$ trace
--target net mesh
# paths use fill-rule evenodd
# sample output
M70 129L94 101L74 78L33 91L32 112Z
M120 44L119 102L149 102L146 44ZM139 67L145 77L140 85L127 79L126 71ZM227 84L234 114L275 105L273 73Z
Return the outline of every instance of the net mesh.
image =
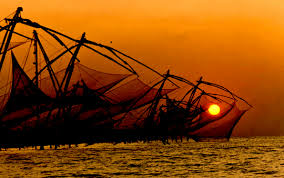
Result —
M115 136L129 136L131 134L147 138L165 138L169 136L189 136L198 141L206 139L229 139L235 126L242 116L248 110L242 110L238 108L235 102L227 103L223 101L213 100L206 96L202 96L198 104L186 111L189 108L177 106L175 100L168 99L166 105L166 110L156 108L151 111L149 105L158 98L171 92L177 88L160 90L146 84L137 78L115 88L112 88L126 78L130 76L129 74L112 74L96 71L76 62L67 93L63 99L65 103L60 103L60 107L56 105L47 110L46 107L55 103L50 97L56 98L56 93L52 85L52 80L48 77L41 80L41 89L34 85L30 79L20 66L12 52L13 71L12 88L9 94L0 96L0 101L7 102L6 106L0 106L0 109L4 110L6 114L1 116L1 127L16 132L23 134L45 128L44 132L40 132L47 136L55 129L57 133L53 136L67 136L64 138L71 138L68 134L72 135L75 129L77 130L76 137L81 138L91 136L106 136L112 134L118 134ZM212 104L216 104L220 106L221 110L219 114L215 115L210 114L208 109ZM65 73L65 69L56 73L59 82L63 80ZM34 114L35 107L41 105L43 109L38 114ZM150 122L151 127L147 127L146 122ZM30 139L27 136L22 138ZM195 114L191 114L197 109ZM152 112L156 114L148 114Z
M215 121L222 118L228 114L233 108L236 103L234 102L230 104L231 103L228 103L216 100L211 100L206 96L202 96L199 104L202 109L203 112L202 112L195 118L190 121L190 126L187 128L190 130L195 130L200 128L213 121ZM216 115L214 115L210 114L209 110L208 110L211 105L215 105L215 104L219 106L220 108L220 113L219 113Z
M101 107L81 113L77 120L92 120L95 122L102 120L106 118L112 117L122 113L126 113L133 110L144 106L152 102L155 98L157 94L158 90L147 85L138 79L133 79L125 84L105 93L105 98L109 101L110 105ZM161 89L161 96L162 96L176 89ZM134 116L138 119L137 115Z
M79 83L83 81L87 87L93 90L96 90L97 92L102 94L114 86L121 81L128 77L132 75L133 74L113 74L101 72L93 69L91 69L81 64L77 63L75 63L73 72L70 81L68 90L70 91L71 89ZM48 95L49 96L55 98L56 96L56 92L53 86L52 81L49 77L45 77L47 78L44 78L40 81L41 85L40 87L42 91ZM60 83L61 83L64 77L66 69L62 69L64 70L59 71L55 74L59 82ZM77 93L81 95L83 94L81 93Z
M148 113L148 109L149 105L146 105L146 106L139 108L135 110L130 111L126 113L122 113L114 117L113 119L117 121L114 126L114 129L123 130L133 130L144 127L144 123Z
M133 109L139 107L148 103L152 101L155 97L157 95L158 89L152 87L144 83L140 80L136 78L123 85L105 93L105 96L110 99L110 102L114 104L118 104L127 103L129 107L130 105ZM167 94L177 89L163 89L162 88L161 93L162 96Z
M235 104L233 107L227 114L220 118L216 119L200 128L193 131L188 132L188 134L196 140L209 139L218 139L222 138L229 139L233 130L234 126L235 126L242 116L247 110L240 110Z
M28 41L23 41L25 42L11 42L8 47L7 51L11 50L26 43ZM4 50L3 48L3 51L0 52L0 54L2 54Z
M26 107L30 107L33 105L42 103L46 103L50 99L37 87L36 87L27 75L20 66L17 61L13 53L12 54L12 64L13 70L12 87L9 99L5 107L5 112L12 112Z

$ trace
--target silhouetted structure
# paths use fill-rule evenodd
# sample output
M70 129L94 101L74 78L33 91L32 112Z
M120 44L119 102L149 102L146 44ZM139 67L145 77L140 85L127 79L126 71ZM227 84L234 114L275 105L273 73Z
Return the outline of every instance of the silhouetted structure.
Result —
M1 104L0 127L1 134L0 139L1 147L16 147L40 145L40 150L45 145L75 144L79 143L114 142L124 142L162 140L165 144L169 138L177 139L184 137L192 138L197 141L208 139L229 139L234 127L243 114L248 110L238 110L237 101L246 102L222 86L204 81L201 79L195 84L183 78L167 73L163 75L150 67L135 59L113 48L86 39L85 34L78 40L29 20L21 17L22 8L18 8L14 14L13 18L6 18L7 25L2 27L0 31L5 32L0 50L2 54L0 64L1 69L9 51L11 51L12 71L12 83L9 91L0 97ZM130 74L114 74L97 71L79 63L78 55L82 47L102 56L127 70ZM54 39L64 50L55 57L51 59L39 37L38 32L33 30L33 37L29 37L14 30L18 23L42 30ZM31 79L19 64L12 50L30 41L34 48L34 60L35 76ZM160 76L161 80L149 86L141 81L133 67L128 64L127 60L133 61L149 69ZM168 94L179 88L173 81L185 83L191 87L181 100L168 98ZM67 54L71 54L71 58L66 68L55 72L53 64ZM222 107L222 112L214 117L207 112L209 103L216 103ZM223 94L209 93L200 88L202 84L222 90ZM25 42L10 42L14 34L27 39ZM76 43L70 48L64 41L66 39ZM39 56L43 57L45 65L39 65ZM170 88L164 89L167 83L174 85ZM44 72L48 73L48 77L40 78ZM110 53L100 52L95 46ZM135 76L137 77L127 81L127 79Z

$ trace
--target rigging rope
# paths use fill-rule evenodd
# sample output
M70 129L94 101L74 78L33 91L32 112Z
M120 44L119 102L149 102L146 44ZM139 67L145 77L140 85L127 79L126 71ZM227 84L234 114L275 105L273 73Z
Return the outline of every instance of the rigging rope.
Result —
M79 69L79 71L83 70L81 71L85 71L83 72L87 73L88 77L89 76L94 80L103 86L104 85L97 80L90 74L85 70L81 68L79 68L81 67L77 65L77 66ZM81 76L81 72L80 72L80 76ZM116 95L114 93L111 94ZM123 85L125 85L124 83ZM110 90L109 92L111 92Z
M44 36L38 33L39 36L49 44L54 48L58 48L56 46L49 41L43 37Z
M149 84L142 82L146 85L144 87L139 89L137 92L139 92L143 90L147 87L151 87L150 84L154 82L154 81L158 79L159 78L155 78L155 79L148 83ZM111 93L119 99L120 99L122 98L118 95L112 92L112 90L111 90L107 92ZM128 84L128 82L125 83L120 86L121 87ZM157 83L156 81L155 83Z
M10 82L8 83L7 83L4 85L0 87L0 90L6 87L8 87L6 86L12 83ZM50 56L55 56L55 54L64 49L60 49L56 51ZM29 71L33 70L34 67L31 67L27 69L26 72L31 72ZM39 62L40 65L43 61L44 63L44 59L40 59ZM72 41L66 45L68 45L68 46L72 43L74 42ZM29 52L31 47L31 45L29 48ZM40 54L38 57L41 58ZM29 41L29 39L26 40ZM42 77L41 74L40 77ZM60 62L62 61L61 59ZM61 66L60 64L59 66Z
M29 47L26 53L25 60L23 62L23 70L26 64L27 60L27 59L29 55L32 43L32 39ZM12 84L12 81L9 82L9 79L10 71L12 67L9 67L8 79L6 84L4 86L0 87L0 90L6 87L8 86L6 85ZM31 68L27 70L27 72L31 71L33 68ZM7 93L5 90L5 95ZM29 41L28 39L27 41Z
M49 44L55 49L58 49L49 55L51 59L52 58L55 56L57 56L57 54L59 54L67 49L63 48L62 49L60 45L60 48L50 42L45 38L44 37L44 36L38 33L39 36L45 41ZM63 56L61 56L61 60L56 60L60 62L57 63L59 68L62 66L62 60L63 62L62 58L65 59L67 59ZM67 47L69 48L74 41L70 41L70 42L66 44L66 48Z
M24 70L25 67L29 56L32 44L33 40L32 42L32 39L29 47L27 51L27 53L25 57L25 61L24 59L23 64L22 67L23 65L22 69Z
M0 21L1 22L5 20L7 18L15 14L17 12L15 11L13 12L1 20Z

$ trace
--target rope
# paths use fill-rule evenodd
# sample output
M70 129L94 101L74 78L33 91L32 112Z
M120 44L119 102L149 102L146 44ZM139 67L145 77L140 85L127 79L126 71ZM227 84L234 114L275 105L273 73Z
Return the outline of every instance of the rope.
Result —
M55 51L50 55L49 54L50 58L53 58L56 54L60 53L66 49L64 48L60 48L58 49L58 47L50 42L45 38L44 37L44 36L38 33L38 34L40 37L54 48L58 50ZM56 60L59 61L58 65L59 69L62 65L62 60ZM75 42L73 41L71 41L65 45L68 47L73 43ZM64 58L64 56L60 57L63 58Z
M0 21L1 22L5 20L7 18L15 14L17 12L15 11L13 12L1 20Z
M32 43L32 40L26 55L25 58L24 62L23 63L23 67L24 65L23 70L25 66L26 65L27 59L29 55ZM9 80L9 76L8 79L8 80L6 84L4 86L0 87L0 90L4 88L4 87L8 87L6 86L10 84L13 82L8 82ZM31 68L26 71L28 72L32 70L33 69ZM9 68L9 72L8 76L10 75L10 66Z
M26 55L25 58L24 62L22 63L24 63L22 69L24 70L25 67L29 56L32 44L32 39Z
M89 76L91 77L89 78L91 78L100 84L103 85L102 83L101 83L97 80L90 74L85 70L81 68L81 67L77 65L78 68L83 71ZM89 67L83 66L89 69L89 70L94 70L92 69L88 68ZM112 94L116 96L115 94L110 91L107 91L112 93ZM95 70L93 71L100 72ZM115 74L110 74L113 75L117 75ZM124 83L122 86L125 85ZM107 74L106 72L105 74ZM81 73L80 74L81 76Z
M54 48L58 48L57 47L46 39L40 34L38 33L39 36L43 39Z

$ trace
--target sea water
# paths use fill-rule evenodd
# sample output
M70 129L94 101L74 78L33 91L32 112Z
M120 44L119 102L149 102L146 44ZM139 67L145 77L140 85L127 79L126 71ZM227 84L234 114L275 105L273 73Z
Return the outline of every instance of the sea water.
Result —
M280 137L264 137L242 138L231 138L229 142L224 142L220 143L214 142L206 142L198 143L193 141L173 142L169 145L165 145L158 141L147 143L128 143L110 144L112 143L96 144L87 146L82 144L77 147L70 148L63 146L58 150L47 149L45 150L35 150L28 148L19 150L15 149L10 149L6 151L0 151L0 177L102 177L199 177L284 177L284 136Z

